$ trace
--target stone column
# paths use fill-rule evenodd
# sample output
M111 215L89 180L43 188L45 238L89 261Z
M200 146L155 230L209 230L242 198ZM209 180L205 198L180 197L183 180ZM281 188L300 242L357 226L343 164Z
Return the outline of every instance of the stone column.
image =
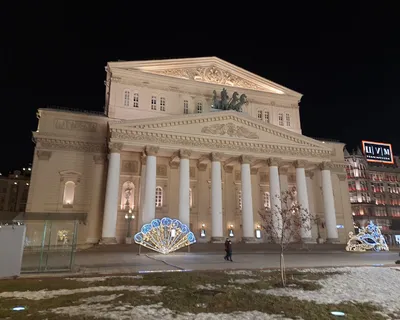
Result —
M279 172L278 170L280 159L276 158L271 158L266 161L269 166L270 197L272 217L272 221L273 227L276 232L280 234L282 227L282 217L280 216L281 204L281 194L280 185Z
M179 171L180 179L179 177L180 182L179 187L179 219L182 223L187 225L189 228L190 224L190 203L189 199L190 177L190 173L189 158L191 154L190 150L181 149L179 152L180 160L180 166Z
M313 221L312 226L316 226L318 230L312 230L312 234L315 233L312 236L313 240L318 238L318 231L320 226L316 224L315 219L317 215L316 213L315 200L314 196L315 192L313 183L314 171L310 170L306 170L306 178L308 197L309 203L310 217Z
M101 242L105 244L110 244L117 243L116 238L116 225L117 221L118 199L119 190L120 168L120 153L123 147L123 143L111 143L110 146L110 151L108 165L107 183L106 188L103 222L102 234L102 238Z
M146 175L146 155L143 153L141 157L141 163L140 178L140 182L139 203L139 217L137 218L138 228L140 230L144 223L143 224L144 209L145 195Z
M144 196L144 200L143 217L142 222L143 224L150 223L155 217L155 204L156 182L156 167L157 165L156 156L159 150L159 147L153 146L146 146L145 150L146 156L146 178Z
M251 178L250 165L252 158L243 154L240 158L241 166L241 180L242 208L242 212L243 242L251 242L255 241L254 232L254 223L253 210L252 195Z
M105 155L93 155L94 166L93 170L92 183L91 204L87 219L87 236L86 243L91 244L96 244L100 239L101 222L100 219L101 205L103 201L103 183L104 171Z
M211 242L223 242L223 226L222 203L222 190L221 169L221 165L222 153L211 153L211 162L212 160L211 169L211 203L212 225L212 233Z
M321 171L322 183L322 187L324 207L325 225L326 226L327 242L329 243L338 242L338 237L335 207L331 176L331 162L323 162L320 166Z
M295 161L294 165L296 169L296 178L297 198L298 202L302 209L301 213L300 211L302 225L301 228L301 237L303 242L311 242L312 237L311 232L311 223L309 205L307 187L305 170L305 166L306 162L304 161Z

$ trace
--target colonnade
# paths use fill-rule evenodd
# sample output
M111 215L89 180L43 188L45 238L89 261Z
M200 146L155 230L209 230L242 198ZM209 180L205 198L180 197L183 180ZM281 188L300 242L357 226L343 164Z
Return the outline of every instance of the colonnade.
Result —
M116 243L116 230L120 169L120 148L110 148L102 234L102 243ZM224 238L222 196L221 163L224 156L220 153L214 152L210 154L211 166L211 213L212 217L211 238L212 242L221 242ZM252 196L251 175L250 165L253 159L247 155L241 155L239 159L241 167L242 220L243 242L249 242L254 241L254 216ZM143 207L141 220L142 224L150 222L155 216L156 209L155 205L156 183L157 155L160 147L152 146L145 147L146 159L145 180L143 200ZM323 162L320 166L322 181L323 200L327 233L327 240L332 242L338 240L338 234L336 226L336 214L334 204L334 198L329 163ZM181 149L179 153L180 162L179 173L179 220L188 226L190 222L190 204L189 200L190 172L189 159L191 155L191 150ZM279 174L280 158L270 158L265 161L269 168L269 180L271 208L281 208L281 201L279 197L281 193ZM297 199L302 208L309 212L308 194L304 161L294 161L294 165L296 169L296 179ZM311 241L311 219L309 214L307 218L303 223L301 234L303 241ZM280 219L273 219L274 227L279 228Z

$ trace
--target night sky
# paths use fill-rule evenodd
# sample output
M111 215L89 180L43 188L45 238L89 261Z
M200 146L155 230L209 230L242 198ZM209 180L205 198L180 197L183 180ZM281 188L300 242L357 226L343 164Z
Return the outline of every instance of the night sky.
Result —
M281 0L279 8L264 1L262 6L230 3L222 7L204 2L186 2L185 6L167 7L151 2L148 7L135 1L94 2L90 5L39 1L24 4L23 10L19 2L2 6L3 22L0 50L1 79L0 86L2 118L1 130L2 146L0 169L2 173L25 166L31 161L33 154L32 133L37 127L36 112L38 108L52 105L103 112L105 69L106 61L215 56L303 94L300 109L303 133L307 136L336 139L348 144L350 149L355 148L363 139L393 143L394 154L400 154L399 118L400 52L400 29L395 7L379 5L377 1L372 8L365 2L341 2L327 1L323 6L314 4L296 6Z

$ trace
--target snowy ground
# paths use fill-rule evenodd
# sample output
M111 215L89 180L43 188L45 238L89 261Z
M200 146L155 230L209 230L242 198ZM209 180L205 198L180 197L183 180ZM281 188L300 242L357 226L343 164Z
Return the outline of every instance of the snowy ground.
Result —
M20 299L29 305L29 301L44 301L64 296L80 294L91 295L77 300L67 305L40 311L40 318L44 319L50 314L68 316L74 319L85 316L102 317L99 319L161 319L165 320L174 319L180 320L189 319L203 320L254 319L258 320L291 319L302 319L298 317L288 318L278 314L272 315L256 311L224 313L208 313L206 304L200 304L196 307L204 308L204 312L195 313L184 312L178 313L165 307L162 303L138 305L134 305L128 301L121 301L127 292L135 292L144 297L149 299L153 296L162 294L168 288L164 286L138 285L105 285L106 281L141 281L145 276L134 275L130 276L95 277L81 278L65 278L69 283L74 281L88 285L83 288L69 289L18 291L8 291L0 292L0 300L6 299ZM298 272L306 274L337 273L326 278L314 281L322 286L321 290L309 291L291 287L284 289L255 289L251 291L257 295L263 295L288 297L295 297L300 300L311 301L317 304L337 304L342 302L371 303L382 307L384 319L399 319L395 314L400 314L400 270L395 268L362 267L358 268L339 268L298 270ZM260 273L247 270L236 270L234 271L224 271L227 278L226 284L206 283L194 286L200 290L219 290L223 288L242 291L242 285L250 285L259 282ZM264 272L264 276L268 277L268 272Z

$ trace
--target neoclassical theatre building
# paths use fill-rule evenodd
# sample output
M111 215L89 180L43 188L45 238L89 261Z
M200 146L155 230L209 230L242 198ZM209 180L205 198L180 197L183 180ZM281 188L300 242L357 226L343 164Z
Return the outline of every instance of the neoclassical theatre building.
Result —
M302 135L298 103L303 95L214 57L164 60L109 62L106 67L105 113L99 114L45 108L38 111L38 129L33 134L36 143L27 213L47 212L65 214L86 213L85 224L79 225L78 244L109 243L122 243L152 219L166 217L177 218L188 225L197 237L198 242L217 241L229 236L235 241L267 241L254 235L260 223L259 211L273 207L277 204L275 195L295 185L299 203L309 211L312 231L304 230L301 235L305 241L315 241L318 233L327 241L344 243L353 226L345 169L343 144L317 140ZM33 244L40 233L36 224L28 222L27 235ZM65 237L72 236L71 225L58 220L55 238L61 229ZM315 225L313 217L320 217L321 224Z

